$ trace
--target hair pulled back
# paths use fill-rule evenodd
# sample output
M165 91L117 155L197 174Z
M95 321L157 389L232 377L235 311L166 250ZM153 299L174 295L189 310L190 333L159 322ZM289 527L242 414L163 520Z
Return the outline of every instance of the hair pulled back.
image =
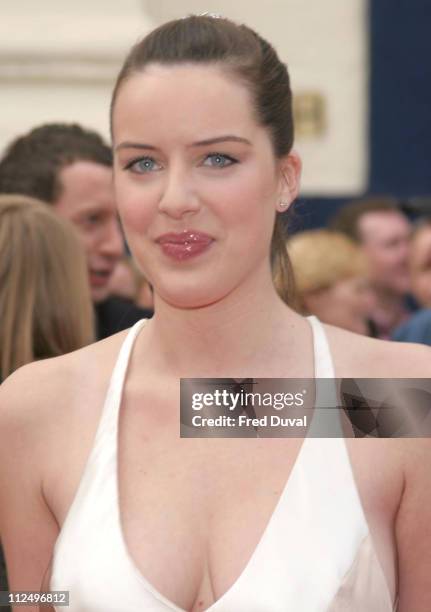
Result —
M169 65L189 63L206 64L218 64L236 79L241 81L250 91L255 115L257 122L268 130L275 157L280 158L288 154L292 147L294 135L290 81L286 65L282 63L273 47L253 30L245 25L239 25L227 19L193 15L188 17L171 21L155 29L131 49L117 78L111 102L111 127L112 116L119 90L124 82L137 73L141 72L147 65L155 63ZM280 296L287 302L291 300L293 291L293 276L286 248L286 238L285 225L279 213L275 222L271 245L271 263L274 282Z

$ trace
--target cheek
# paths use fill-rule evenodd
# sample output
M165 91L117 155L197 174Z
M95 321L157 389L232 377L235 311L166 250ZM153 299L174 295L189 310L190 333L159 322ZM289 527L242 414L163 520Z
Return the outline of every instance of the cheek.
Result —
M418 276L418 281L417 283L423 291L430 292L431 292L431 271L428 271L423 273Z
M94 256L98 249L97 247L98 245L97 235L96 232L89 231L85 231L79 228L79 235L80 241L84 249L87 258Z
M349 311L357 309L358 301L358 293L355 288L346 283L342 281L335 286L334 296L340 309L347 308Z
M364 310L365 297L360 289L352 288L347 297L346 295L346 300L349 303L350 307L354 312L360 313Z
M115 192L118 205L118 211L124 231L129 236L133 236L134 233L142 234L148 227L154 215L153 199L147 188L144 194L141 187L119 180L116 183Z
M274 183L269 180L263 182L262 177L266 175L260 168L253 172L244 173L240 180L234 180L215 185L210 197L219 214L224 220L228 229L240 228L243 240L256 241L256 234L260 235L258 240L263 243L262 238L267 234L271 236L275 218L275 193Z
M373 260L373 264L380 268L384 268L392 264L393 258L391 252L386 249L382 248L377 248L372 251Z

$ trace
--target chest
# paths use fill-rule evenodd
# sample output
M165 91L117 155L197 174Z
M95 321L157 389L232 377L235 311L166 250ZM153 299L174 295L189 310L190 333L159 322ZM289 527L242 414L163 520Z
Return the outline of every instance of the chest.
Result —
M177 417L169 421L163 418L163 401L159 407L147 400L144 405L153 405L153 410L144 412L126 396L121 413L118 441L118 478L119 510L118 533L138 574L170 601L185 610L205 610L214 602L237 593L241 587L250 588L257 581L270 584L278 568L283 567L286 581L293 581L301 566L299 559L306 560L307 579L311 580L326 567L326 571L345 571L336 567L338 544L354 535L358 521L353 515L363 508L389 588L394 594L396 582L395 563L394 519L402 487L388 448L382 453L381 441L350 440L348 450L354 483L350 478L342 453L331 454L331 440L311 440L305 452L302 439L179 439ZM83 470L72 471L56 494L58 516L62 524ZM85 451L81 461L74 461L84 469ZM355 550L356 543L352 540L350 549ZM327 551L334 545L333 555ZM359 493L360 506L355 496Z
M185 609L191 610L202 601L205 608L245 581L257 567L264 568L284 566L288 575L297 571L294 567L299 557L307 558L311 574L314 564L324 563L330 547L355 531L355 516L363 509L389 589L396 593L394 518L400 491L399 484L387 464L381 464L379 473L372 469L373 459L369 444L361 449L357 440L350 441L351 480L349 476L350 466L339 465L343 454L326 452L328 440L310 440L303 449L303 439L228 439L178 439L177 431L167 428L153 436L147 422L138 418L131 410L123 413L119 453L119 485L122 533L127 547L136 567L159 591ZM340 532L334 514L339 517L342 525ZM374 460L379 450L374 446Z

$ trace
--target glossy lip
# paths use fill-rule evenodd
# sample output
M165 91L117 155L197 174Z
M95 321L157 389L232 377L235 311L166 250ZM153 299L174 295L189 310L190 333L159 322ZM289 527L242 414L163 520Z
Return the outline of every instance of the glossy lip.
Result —
M183 232L177 233L172 232L161 235L156 240L157 243L163 245L167 244L186 245L199 243L203 244L212 242L213 238L207 234L199 231L193 230L184 230Z
M197 256L205 252L215 240L207 234L193 230L186 230L179 233L167 233L160 236L156 239L156 243L159 244L164 254L177 261L183 261Z

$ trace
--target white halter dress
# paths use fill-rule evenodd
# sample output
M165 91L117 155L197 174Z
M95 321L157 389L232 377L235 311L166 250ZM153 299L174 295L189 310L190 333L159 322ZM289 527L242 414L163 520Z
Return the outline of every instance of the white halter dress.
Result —
M397 605L391 599L389 589L375 551L357 489L344 438L316 438L306 437L289 478L261 539L244 570L228 591L208 608L207 612L395 612ZM55 545L50 583L51 590L68 590L70 594L69 612L186 612L167 599L141 574L128 553L120 522L117 470L118 420L128 363L135 339L144 324L144 319L131 328L122 346L111 379L96 437L75 497ZM330 351L323 326L315 317L309 317L314 339L315 378L334 378L334 369ZM316 408L319 406L319 391L317 386ZM310 428L315 426L314 416Z

